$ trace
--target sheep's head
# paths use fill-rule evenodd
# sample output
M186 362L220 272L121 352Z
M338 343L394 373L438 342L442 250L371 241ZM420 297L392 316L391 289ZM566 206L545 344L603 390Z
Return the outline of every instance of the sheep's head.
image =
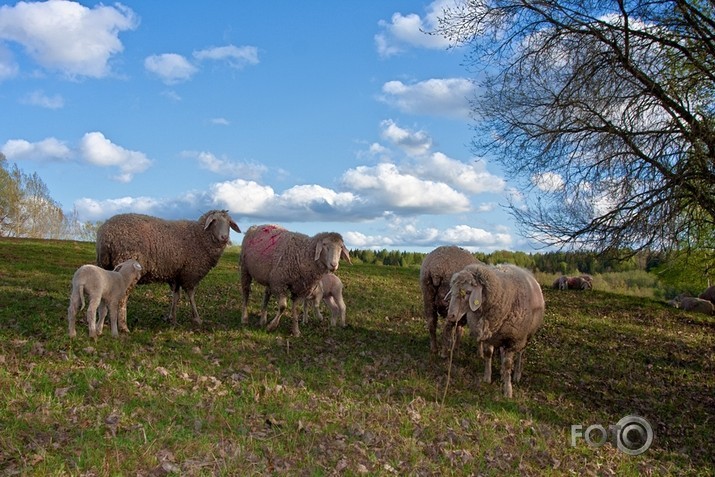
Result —
M336 233L324 233L316 236L315 250L314 259L316 262L321 261L325 267L329 272L333 272L337 270L339 266L339 262L341 257L346 259L348 263L351 263L348 250L345 246L341 235Z
M241 232L238 226L228 214L227 210L223 210L219 211L212 211L206 214L205 213L204 230L210 230L214 239L220 244L225 245L230 241L230 228L239 233Z
M143 273L143 268L137 260L133 259L130 259L125 261L118 264L114 269L114 271L130 277L130 283L134 284L140 279Z
M483 298L483 286L478 280L472 269L469 266L459 272L455 273L452 277L450 290L447 295L450 299L447 319L451 322L457 322L470 311L475 312L482 306Z

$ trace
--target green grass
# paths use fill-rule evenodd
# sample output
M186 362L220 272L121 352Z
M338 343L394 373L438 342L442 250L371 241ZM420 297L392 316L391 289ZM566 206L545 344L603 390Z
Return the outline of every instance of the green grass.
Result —
M715 412L715 319L670 308L656 300L599 291L557 291L543 285L547 306L545 325L527 350L524 376L510 401L501 397L497 364L494 384L481 383L482 364L475 358L476 346L467 338L455 356L447 381L448 363L431 355L422 310L417 269L343 264L339 272L345 286L349 325L343 330L315 320L301 326L302 338L292 338L285 317L276 333L268 333L257 326L261 287L255 287L250 299L251 324L241 326L237 247L231 247L197 289L197 304L205 324L193 325L186 300L181 300L176 327L164 321L170 298L168 285L139 286L129 299L129 334L113 340L107 331L95 343L80 326L75 340L68 339L66 317L71 276L80 264L94 262L93 243L0 239L0 475L437 475L713 475L715 443L711 429ZM613 424L630 413L644 416L656 431L652 447L640 456L626 455L610 444L592 449L581 440L571 447L571 425Z

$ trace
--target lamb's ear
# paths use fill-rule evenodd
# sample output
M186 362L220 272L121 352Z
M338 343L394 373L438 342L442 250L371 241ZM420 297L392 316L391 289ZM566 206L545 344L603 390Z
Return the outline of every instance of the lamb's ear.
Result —
M114 267L113 271L118 272L122 267L123 263L121 263Z
M470 309L474 312L482 305L482 293L483 287L479 286L475 286L473 287L469 287L469 305Z
M346 259L349 264L352 264L351 261L348 250L347 249L345 245L343 244L341 247L341 255Z
M322 249L322 241L318 241L316 244L314 259L314 261L318 261L319 260Z

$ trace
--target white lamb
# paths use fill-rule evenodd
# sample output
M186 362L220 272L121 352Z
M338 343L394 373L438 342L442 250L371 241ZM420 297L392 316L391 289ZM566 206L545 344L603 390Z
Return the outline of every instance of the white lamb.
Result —
M79 311L85 308L85 292L89 298L86 316L89 328L89 336L93 338L102 333L105 317L108 310L110 319L112 336L117 337L118 333L117 321L120 303L124 300L129 289L133 287L141 277L143 269L137 260L131 259L118 264L113 270L106 270L94 265L89 264L81 266L74 274L72 281L72 288L68 313L69 336L72 338L76 336L75 319L80 303ZM99 309L99 319L97 322L97 313Z
M308 306L312 305L314 312L322 323L323 316L320 310L320 302L324 301L331 311L331 318L330 322L331 326L336 326L337 318L340 317L340 322L342 327L346 327L346 306L343 297L343 285L339 277L332 273L326 273L321 279L310 293L305 300L303 315L303 324L307 323L308 319Z

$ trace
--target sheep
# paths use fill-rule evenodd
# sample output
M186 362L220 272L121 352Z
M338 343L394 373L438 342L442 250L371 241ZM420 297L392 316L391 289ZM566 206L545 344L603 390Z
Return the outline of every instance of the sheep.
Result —
M342 327L346 327L346 306L343 297L343 286L342 282L338 276L332 273L326 273L318 282L305 300L303 314L303 324L307 324L308 306L312 305L313 309L321 322L323 321L323 316L320 310L320 302L324 301L331 311L331 326L336 326L338 315Z
M715 315L715 306L711 301L698 297L692 297L681 294L668 302L671 305L677 308L683 309L685 311L691 311L701 313L708 315Z
M715 286L710 286L704 290L698 297L698 298L707 300L713 303L715 303Z
M430 351L444 357L451 347L452 327L446 322L443 334L443 346L439 350L437 339L438 316L447 317L448 303L445 298L450 288L450 281L453 274L461 270L467 265L481 262L472 253L458 246L440 246L426 255L422 262L420 270L420 285L423 298L424 314L430 338ZM455 341L459 341L460 331L457 327Z
M299 337L298 306L308 296L322 276L338 269L341 256L351 263L349 253L340 234L333 232L323 232L310 237L304 234L290 231L280 226L272 224L251 226L245 234L242 243L240 257L240 271L243 303L242 316L242 324L248 324L248 306L251 283L254 279L260 284L266 286L261 309L260 326L266 326L267 305L272 293L278 297L278 312L266 328L269 332L276 329L287 306L287 298L289 293L293 302L291 335Z
M188 294L194 323L200 324L201 320L195 304L195 293L197 285L218 262L230 240L230 229L240 233L240 229L230 216L226 210L212 210L205 213L196 221L182 220L166 220L146 215L133 213L114 215L98 228L96 245L97 263L101 268L110 269L120 262L133 257L144 265L144 272L138 283L166 282L172 289L172 299L167 318L172 324L176 324L176 308L180 295L181 287ZM120 330L128 331L126 320L126 299L121 303L120 316Z
M583 290L592 289L592 280L590 276L584 275L580 275L582 276L568 277L567 283L568 289L579 290Z
M485 368L483 379L487 383L491 382L491 358L495 348L501 348L501 370L503 395L508 398L512 398L512 369L514 382L518 383L521 377L524 348L543 323L545 304L540 285L529 271L513 265L501 265L497 267L483 264L471 264L452 276L450 287L450 302L447 320L455 324L466 314L471 334L484 345Z
M569 277L562 275L555 279L552 285L553 290L554 289L563 290L567 290L568 288L568 283Z
M119 313L120 302L126 297L128 292L137 282L140 278L143 270L141 264L133 258L118 264L112 271L106 270L92 264L81 265L73 275L70 302L67 314L69 335L71 339L76 336L75 319L80 304L79 311L85 308L85 292L88 296L89 300L86 316L89 328L89 336L96 339L98 333L102 333L105 317L108 310L110 319L112 336L118 337L117 317ZM99 308L99 321L96 319Z

